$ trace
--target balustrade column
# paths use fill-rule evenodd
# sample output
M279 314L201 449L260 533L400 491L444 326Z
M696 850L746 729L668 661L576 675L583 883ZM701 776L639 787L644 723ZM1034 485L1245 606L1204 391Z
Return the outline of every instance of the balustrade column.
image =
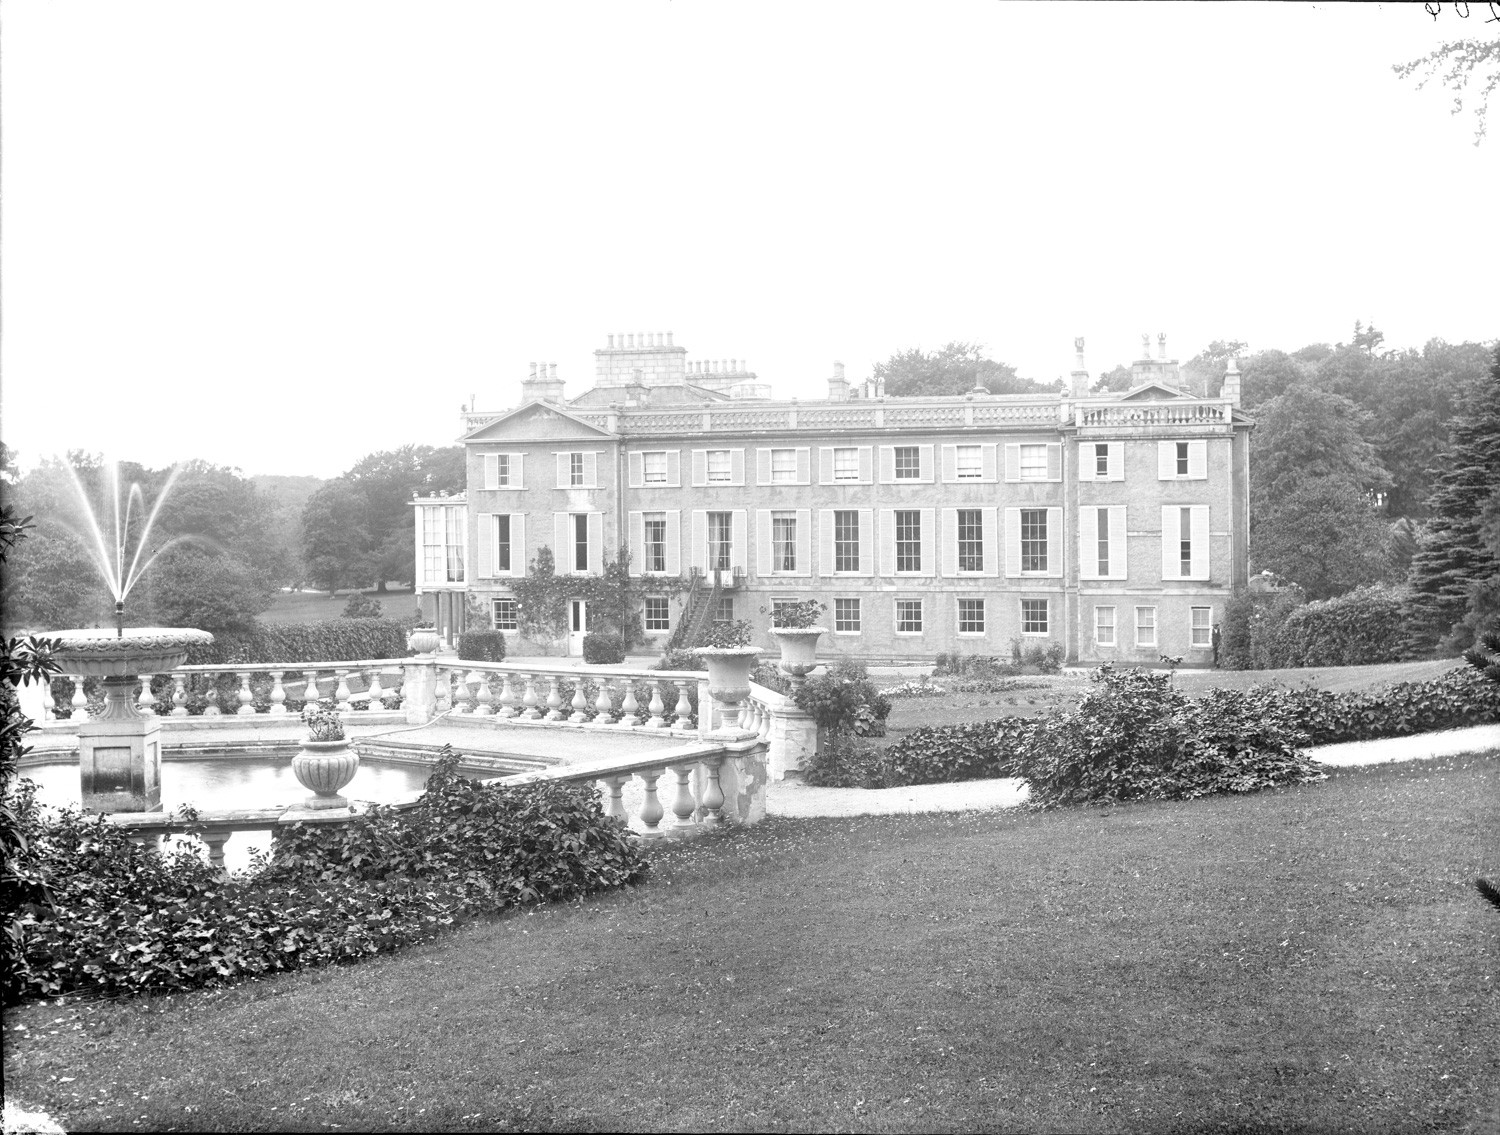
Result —
M581 724L590 720L589 703L585 693L584 681L580 676L575 682L574 694L571 703L573 711L568 720L573 723Z
M210 866L223 871L225 859L224 846L233 833L233 828L208 828L200 833L200 837L208 848Z
M691 786L691 779L694 765L690 764L669 766L677 778L677 789L672 809L676 819L674 827L678 829L690 828L694 826L693 816L697 806Z
M550 676L549 691L546 700L548 711L544 719L548 721L558 721L563 720L564 716L561 709L562 703L560 692L560 677L554 674Z
M523 719L533 721L540 720L542 716L536 685L537 675L528 673L520 676L525 684L522 703L525 708L521 715Z
M607 724L611 720L613 707L610 691L610 685L608 680L600 677L598 693L595 702L595 714L592 720L598 724Z
M285 705L287 695L283 684L284 670L270 671L272 682L272 687L269 697L270 703L269 714L275 716L284 715L288 712Z
M142 685L141 691L136 701L137 711L143 716L153 716L153 706L158 702L151 690L152 674L141 674L140 678Z
M352 709L351 701L352 693L348 683L348 678L350 673L349 669L339 669L335 671L337 678L337 685L335 693L337 708L340 713L349 713Z
M666 724L664 717L664 705L661 697L660 684L654 680L651 684L651 696L649 707L650 718L646 723L647 728L663 728Z
M216 673L208 673L208 684L204 694L205 700L204 716L210 716L214 717L222 715L222 711L218 704L217 677Z
M377 711L383 709L384 692L380 683L379 667L371 669L367 689L367 706L370 711Z
M723 756L705 756L701 760L706 772L707 780L703 794L704 824L712 829L721 826L724 822L722 812L725 799L720 780Z
M248 671L235 673L240 681L240 686L236 696L240 706L236 711L237 715L250 715L254 714L253 702L254 698L250 683L251 673Z
M87 697L84 690L84 679L82 675L73 676L74 686L74 691L70 700L70 704L72 711L71 719L75 721L88 721L87 704Z
M512 683L512 676L508 671L501 674L502 686L499 698L499 711L498 716L509 719L515 717L519 711L517 707L518 698Z
M630 779L629 774L602 777L600 782L609 788L604 810L607 817L625 827L628 823L628 817L622 801L622 792L624 784Z
M453 707L452 696L452 673L448 667L438 666L436 670L435 703L435 713L440 714L448 712Z
M55 708L56 704L52 693L50 677L44 677L41 686L43 713L43 721L47 722L56 720Z
M621 708L622 716L618 724L625 727L634 727L640 724L640 719L637 713L639 705L635 695L633 679L627 678L624 681L624 694Z
M673 682L678 692L678 698L673 711L675 716L674 727L679 728L686 728L688 720L692 713L692 707L687 693L688 681L681 680Z
M654 835L660 834L659 824L665 814L665 810L658 796L657 783L665 769L654 769L650 770L638 770L637 775L643 780L645 797L640 813L640 818L648 833Z
M466 715L472 712L473 705L469 682L476 676L472 672L466 673L460 669L456 674L456 683L454 687L453 706L453 714L458 715Z
M495 716L494 695L490 686L490 678L487 673L475 671L473 675L477 678L475 714L481 716Z

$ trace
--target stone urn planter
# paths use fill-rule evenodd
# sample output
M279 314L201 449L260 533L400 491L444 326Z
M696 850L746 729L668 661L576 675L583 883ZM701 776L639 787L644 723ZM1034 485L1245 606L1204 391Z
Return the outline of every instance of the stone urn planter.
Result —
M819 665L816 659L816 648L819 637L825 632L826 628L815 626L790 628L786 627L772 628L770 633L777 639L780 650L779 669L789 676L793 689L799 689L805 681L807 675Z
M704 661L708 669L708 685L710 695L719 706L725 727L737 731L739 705L750 695L749 677L761 652L760 648L745 646L727 647L701 647L694 650Z
M412 629L407 641L408 648L418 654L433 654L441 644L441 640L434 626L420 626Z
M359 766L359 756L351 747L348 738L325 741L304 740L301 751L292 759L292 769L298 781L313 794L303 802L302 807L315 810L349 808L349 801L339 793L353 778Z

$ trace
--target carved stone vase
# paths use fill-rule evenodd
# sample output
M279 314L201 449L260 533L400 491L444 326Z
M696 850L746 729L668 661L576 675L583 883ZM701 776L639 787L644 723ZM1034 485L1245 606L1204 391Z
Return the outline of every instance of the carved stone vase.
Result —
M304 740L301 751L292 759L292 769L299 782L313 794L305 799L301 807L315 810L349 808L349 801L339 793L353 778L359 766L359 755L351 748L349 739L325 741Z
M777 667L790 678L793 689L799 689L805 681L807 674L817 668L816 648L819 637L825 632L826 628L814 626L802 628L773 628L770 633L777 639L781 654Z

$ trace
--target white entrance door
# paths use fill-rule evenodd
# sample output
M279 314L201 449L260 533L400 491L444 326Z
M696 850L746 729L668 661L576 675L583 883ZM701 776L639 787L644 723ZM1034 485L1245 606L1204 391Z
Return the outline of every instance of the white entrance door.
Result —
M583 640L587 632L586 601L579 599L569 600L569 617L570 621L569 642L569 656L583 656Z

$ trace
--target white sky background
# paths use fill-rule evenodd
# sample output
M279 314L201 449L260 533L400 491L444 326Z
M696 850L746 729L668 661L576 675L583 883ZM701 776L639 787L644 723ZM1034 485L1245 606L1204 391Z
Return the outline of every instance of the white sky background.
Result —
M1436 22L1418 5L1173 4L377 3L96 3L8 0L0 14L3 57L3 310L1 434L27 464L73 447L156 466L196 456L254 473L336 475L369 451L454 440L460 405L476 394L480 410L514 406L529 361L555 361L571 397L593 385L593 352L610 332L671 331L693 358L744 358L778 396L822 397L834 358L857 380L894 351L970 339L1030 377L1049 380L1071 369L1073 336L1085 335L1094 374L1135 357L1142 332L1167 332L1169 353L1185 360L1213 338L1244 338L1254 349L1350 339L1355 318L1376 323L1392 347L1500 336L1496 207L1500 179L1500 99L1490 139L1476 149L1472 114L1451 117L1447 92L1397 79L1390 68L1452 38L1500 34L1480 3L1464 21L1446 3Z

